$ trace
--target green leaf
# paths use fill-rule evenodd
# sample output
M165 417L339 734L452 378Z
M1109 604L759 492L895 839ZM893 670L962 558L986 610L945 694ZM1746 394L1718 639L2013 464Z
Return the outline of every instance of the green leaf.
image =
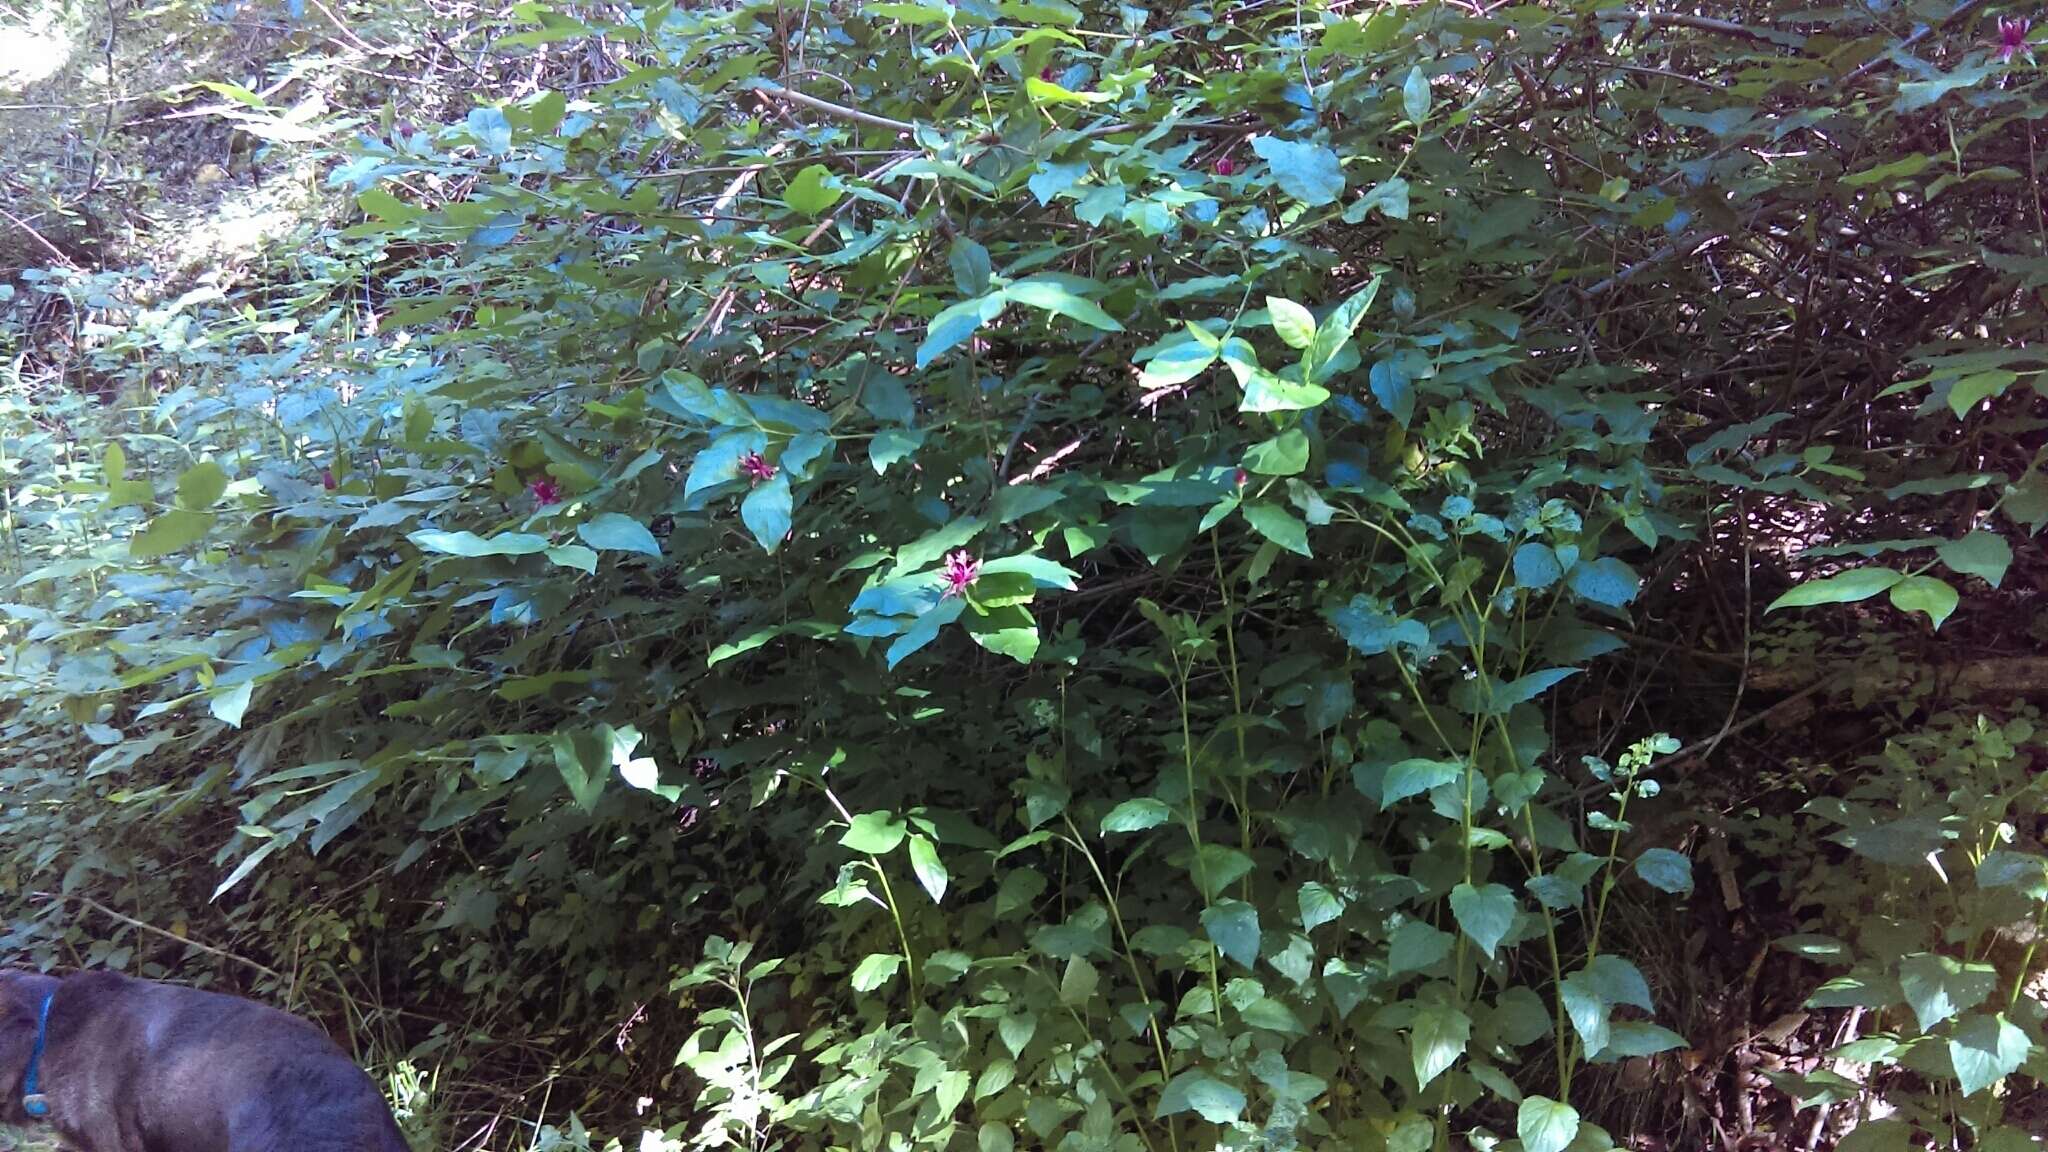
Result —
M2016 888L2024 895L2037 900L2048 899L2048 856L2002 849L1997 849L1987 854L1975 870L1976 882L1980 888L1990 889L2006 887Z
M870 463L877 475L883 475L890 466L914 455L924 445L926 434L922 429L884 428L876 432L869 444Z
M210 713L223 723L235 728L241 728L243 719L251 699L254 683L250 680L245 680L228 688L216 690L210 697L208 703Z
M1198 376L1209 368L1217 359L1217 352L1193 340L1182 340L1162 348L1147 361L1140 370L1139 387L1147 391L1179 385Z
M558 772L568 788L575 803L586 812L594 810L601 796L612 769L610 741L603 731L587 729L558 730L551 735L551 747Z
M1163 802L1150 797L1139 797L1120 803L1102 818L1101 827L1102 834L1140 832L1163 824L1172 818L1172 810Z
M2020 1069L2030 1055L2031 1044L2026 1034L2002 1014L1973 1016L1955 1025L1946 1044L1961 1092L1966 1097L1992 1086Z
M1580 1116L1572 1106L1543 1097L1531 1095L1522 1100L1517 1113L1517 1133L1525 1152L1562 1152L1577 1136L1580 1125Z
M910 836L909 856L913 872L921 885L936 904L941 901L948 885L949 875L932 842L923 835Z
M985 247L969 237L962 235L955 238L949 252L948 262L957 290L965 297L977 297L990 291L992 266L989 254Z
M1667 848L1652 848L1643 852L1635 861L1633 866L1636 873L1652 886L1664 892L1687 897L1695 890L1690 859L1683 854Z
M1513 555L1512 565L1516 586L1539 591L1553 586L1562 576L1563 572L1555 551L1547 545L1539 542L1529 542L1519 546Z
M1465 1013L1452 1004L1439 1001L1426 1001L1418 1007L1411 1028L1411 1054L1419 1088L1425 1087L1439 1075L1450 1068L1465 1051L1470 1037L1471 1021Z
M1345 179L1338 155L1328 147L1265 135L1251 139L1252 150L1269 165L1274 180L1284 192L1312 208L1334 203L1344 191Z
M792 496L787 472L778 472L775 476L753 488L743 500L740 508L742 521L765 551L773 553L789 534L791 528Z
M1997 988L1997 971L1989 964L1964 962L1945 955L1922 953L1906 957L1899 962L1899 984L1922 1032L1981 1003Z
M1330 392L1319 385L1291 382L1262 369L1253 369L1245 380L1243 397L1238 411L1249 413L1266 413L1315 409L1330 399Z
M480 537L469 531L451 532L424 530L410 533L407 539L426 552L469 558L493 556L520 556L544 553L550 548L549 541L543 536L526 533L501 533L489 538Z
M1123 330L1123 326L1093 302L1075 294L1056 282L1045 280L1024 280L1003 289L1003 297L1013 302L1066 317L1100 330L1114 332Z
M1078 92L1063 87L1057 83L1029 75L1026 79L1027 94L1034 103L1042 105L1075 104L1093 104L1107 102L1115 98L1107 93L1090 91Z
M1063 974L1059 989L1060 1004L1069 1007L1078 1007L1086 1005L1094 998L1100 984L1099 971L1081 955L1070 956Z
M1380 805L1383 811L1400 800L1425 792L1458 779L1463 771L1460 762L1414 758L1400 761L1388 768L1381 786Z
M659 543L648 528L635 519L619 513L602 513L589 522L578 526L578 535L591 549L633 552L658 557L662 555Z
M1427 971L1449 955L1456 938L1421 920L1407 920L1396 928L1389 939L1388 970L1390 975L1398 975L1409 972Z
M1947 398L1949 406L1959 420L1965 418L1974 407L1983 401L2001 396L2018 378L2014 372L2000 370L1978 373L1956 380L1950 387Z
M1256 964L1260 948L1260 929L1258 911L1253 905L1240 900L1228 899L1216 902L1202 912L1200 920L1209 938L1225 956L1248 968Z
M793 210L807 217L815 218L834 206L845 194L844 184L823 164L813 164L804 168L785 188L782 197L783 203Z
M1321 925L1335 921L1344 914L1347 904L1343 896L1319 882L1311 881L1303 884L1299 890L1297 899L1301 922L1304 932L1310 932Z
M1642 1021L1610 1022L1610 1040L1603 1054L1606 1058L1623 1059L1652 1055L1688 1046L1685 1038L1665 1027Z
M1310 453L1310 444L1306 433L1298 426L1251 447L1244 456L1244 466L1249 472L1271 476L1292 476L1301 474L1307 469Z
M1323 379L1351 339L1375 300L1382 283L1382 276L1375 275L1365 286L1348 297L1317 327L1314 338L1302 359L1310 382ZM1324 400L1319 400L1303 407L1313 407Z
M1274 331L1287 346L1299 350L1304 350L1310 347L1316 335L1316 322L1311 312L1305 307L1293 301L1268 295L1266 299L1271 325Z
M214 523L215 514L183 508L173 508L154 517L145 528L130 538L129 553L133 560L151 560L189 547L202 539Z
M596 551L582 545L562 545L548 548L545 553L549 560L559 566L573 568L589 574L596 574L598 557Z
M1923 575L1912 575L1903 577L1890 588L1889 599L1895 607L1904 612L1920 612L1927 615L1937 630L1959 605L1959 595L1952 586L1937 578Z
M915 365L920 371L941 355L969 339L982 325L992 321L1001 314L1005 306L1005 295L998 293L958 302L939 312L930 323L926 337L916 352Z
M906 825L893 814L885 811L873 811L854 816L848 828L839 839L840 845L858 853L877 856L889 853L904 841L907 835Z
M1639 581L1633 570L1625 563L1612 557L1604 557L1580 563L1571 567L1567 581L1572 591L1587 601L1609 607L1621 607L1631 602L1637 594Z
M1902 579L1901 574L1890 569L1873 567L1852 570L1838 575L1817 580L1809 580L1782 594L1766 608L1766 614L1782 608L1857 602L1886 591Z
M902 957L896 954L874 953L866 956L852 973L851 983L855 991L863 993L873 992L887 984L895 975L902 964Z
M1993 588L1998 588L2013 559L2012 548L2000 535L1979 529L1971 532L1961 539L1944 541L1937 548L1937 553L1944 564L1957 573L1981 578Z
M218 463L208 460L195 465L181 474L177 484L177 500L181 507L196 511L203 511L211 508L224 495L228 485L228 478Z
M1247 1099L1243 1092L1215 1078L1205 1071L1194 1069L1175 1076L1162 1091L1155 1112L1155 1118L1161 1119L1186 1112L1193 1112L1212 1124L1232 1124L1242 1115Z
M1462 882L1454 886L1450 894L1450 901L1454 916L1463 931L1490 960L1512 926L1516 909L1516 900L1511 890L1498 883L1490 883L1480 887Z
M1312 556L1307 538L1306 525L1284 507L1261 501L1252 501L1242 505L1240 510L1245 519L1257 533L1285 550L1306 557Z
M1775 946L1788 953L1821 962L1840 963L1852 963L1854 959L1853 953L1848 944L1834 937L1818 934L1800 934L1777 939Z
M1411 123L1419 127L1427 118L1431 102L1431 91L1427 77L1419 66L1412 66L1405 80L1402 89L1404 114Z

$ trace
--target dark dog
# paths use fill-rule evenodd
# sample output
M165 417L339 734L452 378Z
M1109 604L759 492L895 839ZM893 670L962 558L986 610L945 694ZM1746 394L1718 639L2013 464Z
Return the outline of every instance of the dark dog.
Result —
M52 1125L66 1145L84 1152L409 1152L390 1111L372 1081L322 1031L298 1017L240 998L94 971L61 979L22 971L0 971L0 1121L17 1124L40 1120Z

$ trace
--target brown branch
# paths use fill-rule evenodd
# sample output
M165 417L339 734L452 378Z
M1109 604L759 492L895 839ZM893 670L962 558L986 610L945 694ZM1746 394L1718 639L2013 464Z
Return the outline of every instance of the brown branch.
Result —
M803 106L837 118L904 133L915 132L916 124L880 116L818 98L768 82L759 82L750 90L763 95Z

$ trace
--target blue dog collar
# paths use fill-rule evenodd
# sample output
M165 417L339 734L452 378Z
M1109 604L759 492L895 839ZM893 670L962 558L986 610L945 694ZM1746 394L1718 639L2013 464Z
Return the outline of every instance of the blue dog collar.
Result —
M39 1012L37 1031L23 1085L23 1108L29 1116L40 1119L48 1116L50 1109L47 1099L39 1090L39 1079L40 1063L46 1048L48 1020L55 994L54 990L43 999Z

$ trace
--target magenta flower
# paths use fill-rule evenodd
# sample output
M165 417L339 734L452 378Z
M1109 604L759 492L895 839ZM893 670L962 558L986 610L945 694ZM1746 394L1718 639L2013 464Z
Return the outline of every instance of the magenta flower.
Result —
M946 558L942 576L944 587L942 599L958 595L963 597L966 592L979 578L981 567L980 561L972 557L963 549L953 553Z
M335 490L338 486L334 473L329 469L323 469L321 473L321 480L323 489L330 491Z
M2009 63L2013 55L2026 54L2031 60L2031 55L2027 43L2027 36L2031 22L2018 18L2009 18L2000 17L1997 23L1999 42L1998 56L2001 62Z
M1054 69L1050 65L1042 68L1038 78L1042 81L1049 83L1054 82Z
M562 497L559 486L553 481L548 479L538 479L529 484L529 490L538 505L544 507L559 503Z
M740 462L738 466L740 473L748 478L753 485L774 478L778 471L777 467L769 462L757 452L749 452Z
M1214 167L1215 173L1219 176L1227 177L1233 175L1236 170L1235 163L1231 158L1226 156L1217 160Z
M1233 480L1234 486L1239 489L1243 489L1249 482L1249 474L1244 468L1237 468L1234 473Z

